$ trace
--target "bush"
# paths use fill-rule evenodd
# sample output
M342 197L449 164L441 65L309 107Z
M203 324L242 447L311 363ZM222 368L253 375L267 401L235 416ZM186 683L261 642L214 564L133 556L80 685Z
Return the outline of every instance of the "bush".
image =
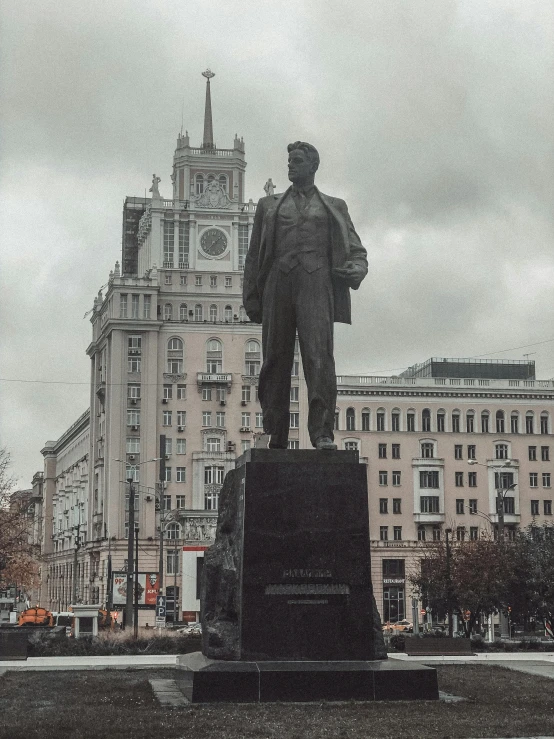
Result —
M135 641L131 630L124 632L104 632L95 638L53 638L49 632L34 635L29 641L28 655L33 657L44 656L98 656L152 654L185 654L201 650L201 637L197 635L191 635L179 633L169 633L162 636L149 634L152 630L140 630L139 636Z

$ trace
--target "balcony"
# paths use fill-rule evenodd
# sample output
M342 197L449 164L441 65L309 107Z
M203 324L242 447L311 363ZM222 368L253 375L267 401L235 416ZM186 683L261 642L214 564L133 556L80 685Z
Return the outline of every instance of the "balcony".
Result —
M232 382L232 373L207 373L199 372L197 375L197 382L199 389L205 385L225 385L230 391Z
M445 523L445 513L414 513L414 522L420 524L441 524Z

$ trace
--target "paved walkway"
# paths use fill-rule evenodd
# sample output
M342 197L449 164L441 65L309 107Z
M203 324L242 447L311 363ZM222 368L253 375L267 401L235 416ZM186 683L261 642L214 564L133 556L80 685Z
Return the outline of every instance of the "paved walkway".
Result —
M515 671L554 679L554 653L528 652L526 653L481 653L474 655L452 656L409 656L403 653L390 654L389 658L402 661L417 662L429 665L442 664L484 664L502 666Z
M114 669L139 669L166 668L170 669L176 667L178 655L148 655L104 656L90 657L85 656L69 657L30 657L26 660L0 660L0 674L10 670L27 670L36 671L59 670L91 670Z

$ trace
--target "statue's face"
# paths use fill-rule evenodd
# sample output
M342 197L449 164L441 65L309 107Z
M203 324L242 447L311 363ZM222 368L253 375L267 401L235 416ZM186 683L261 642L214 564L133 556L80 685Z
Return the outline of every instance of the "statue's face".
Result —
M311 180L315 172L314 164L309 160L306 154L303 150L297 149L289 152L288 163L288 176L290 181L294 183L300 183Z

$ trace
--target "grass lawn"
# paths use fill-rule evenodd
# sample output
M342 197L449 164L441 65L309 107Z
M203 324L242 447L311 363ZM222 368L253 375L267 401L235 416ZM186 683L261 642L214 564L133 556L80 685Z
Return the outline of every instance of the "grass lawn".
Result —
M120 739L131 737L142 739L211 739L215 737L228 739L389 739L493 737L517 737L539 735L554 735L554 700L551 680L490 666L438 666L439 689L469 699L459 703L427 702L391 702L296 705L286 704L191 706L178 710L162 709L154 698L148 681L150 677L179 679L184 674L175 670L145 671L92 671L12 672L0 676L0 739Z

